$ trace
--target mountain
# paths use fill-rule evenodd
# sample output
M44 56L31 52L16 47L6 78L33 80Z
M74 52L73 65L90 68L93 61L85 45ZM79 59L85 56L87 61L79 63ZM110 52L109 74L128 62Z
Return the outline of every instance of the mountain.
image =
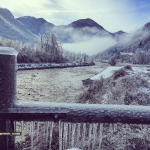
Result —
M14 17L10 11L8 9L0 8L0 36L1 36L8 39L17 40L25 42L36 42L38 41L38 37L31 32L20 22L16 19Z
M55 26L53 24L46 21L45 19L41 18L37 18L29 16L24 16L26 17L21 17L16 19L18 20L24 24L28 30L29 30L33 33L37 35L42 34L43 34L48 30L53 30L51 29Z
M94 27L100 30L106 30L104 28L94 21L92 19L88 18L86 19L82 19L75 21L68 25L67 24L68 27L79 28L92 27Z
M61 43L72 43L76 42L87 41L92 38L98 37L99 38L107 37L111 37L115 39L116 40L121 39L119 38L125 35L120 31L117 33L112 33L106 30L100 25L93 20L89 18L85 19L80 19L71 23L67 25L65 25L57 26L49 22L42 18L37 18L29 16L20 17L15 19L11 12L9 10L2 8L0 8L0 36L10 39L17 40L25 42L37 42L39 39L39 34L43 34L47 31L51 31L55 33L58 39Z
M117 41L121 41L122 38L127 35L127 33L121 30L119 31L118 31L112 34L112 35Z
M119 31L118 31L112 34L116 35L120 35L127 34L127 33L121 30Z
M112 36L112 33L111 33L106 30L100 25L93 20L89 18L85 19L80 19L71 23L72 24L67 25L66 28L73 28L74 30L74 32L81 32L79 33L87 36L91 36L89 37L94 36L102 37L107 36Z
M120 41L115 45L102 52L101 52L96 55L95 56L96 59L100 58L101 59L107 59L114 55L113 54L121 52L131 52L135 53L137 51L150 52L150 22L146 24L142 27L142 28L134 32L135 33L125 34L125 36L120 40L122 41Z
M66 42L72 43L77 42L85 41L95 37L101 38L106 37L110 37L114 38L116 37L112 35L114 34L106 30L100 25L91 19L89 18L86 19L80 19L69 24L65 26L66 25L60 26L55 26L54 31L58 36L61 41Z
M150 30L150 21L149 23L145 24L143 28L141 29L144 30Z
M50 30L54 32L57 36L60 42L67 43L78 42L82 40L80 39L82 36L82 39L90 38L93 36L103 37L106 36L112 36L112 33L111 33L106 30L101 26L97 23L91 19L87 18L88 19L82 19L75 21L68 25L55 26L55 25L46 21L45 19L41 18L37 18L28 16L17 18L20 22L24 24L26 28L36 35L43 34L48 30Z

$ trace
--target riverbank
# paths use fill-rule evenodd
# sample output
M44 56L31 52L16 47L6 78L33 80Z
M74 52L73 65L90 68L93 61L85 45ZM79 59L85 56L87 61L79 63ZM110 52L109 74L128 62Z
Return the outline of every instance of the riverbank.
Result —
M26 70L41 69L46 69L61 68L67 68L71 67L69 68L75 67L79 67L92 66L96 64L93 62L89 63L80 63L82 64L76 63L62 63L58 64L54 63L23 63L17 64L18 68L18 70Z

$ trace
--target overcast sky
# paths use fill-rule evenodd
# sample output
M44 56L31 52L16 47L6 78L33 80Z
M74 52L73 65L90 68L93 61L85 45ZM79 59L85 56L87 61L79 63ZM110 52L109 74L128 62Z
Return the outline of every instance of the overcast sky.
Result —
M44 18L48 21L56 25L65 25L79 19L90 18L92 19L101 25L107 30L111 32L115 32L119 30L122 30L126 32L131 32L138 29L144 25L145 23L150 22L150 0L1 0L0 2L0 6L8 9L12 12L15 17L26 16L33 16L37 18Z

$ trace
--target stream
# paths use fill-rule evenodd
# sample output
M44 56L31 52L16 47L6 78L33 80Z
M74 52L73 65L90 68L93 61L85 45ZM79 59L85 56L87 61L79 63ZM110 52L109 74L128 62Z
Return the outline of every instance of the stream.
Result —
M80 95L84 92L84 87L81 81L89 78L100 72L108 66L108 64L102 63L96 63L96 65L95 66L91 66L70 68L65 68L61 69L59 68L53 69L33 70L22 70L17 72L17 100L33 100L38 101L57 102L68 102L75 103L78 99Z

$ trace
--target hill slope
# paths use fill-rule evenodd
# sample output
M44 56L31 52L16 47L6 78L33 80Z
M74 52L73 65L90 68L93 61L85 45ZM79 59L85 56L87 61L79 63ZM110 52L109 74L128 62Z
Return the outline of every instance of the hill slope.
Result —
M28 16L24 16L26 17L21 17L16 19L18 20L24 24L28 29L29 30L33 33L37 35L42 34L44 34L47 30L51 30L54 26L53 24L48 22L44 19L42 18L37 18Z
M60 41L64 43L80 42L82 36L82 40L85 40L94 37L103 37L110 36L118 40L123 34L119 33L113 33L109 32L106 30L100 25L91 19L90 18L84 19L80 19L71 23L68 25L55 26L55 25L46 21L45 19L41 18L29 17L31 16L27 16L18 18L17 19L21 22L33 33L37 35L42 34L43 34L48 30L50 30L54 32L57 36L59 40Z
M133 33L127 34L125 34L124 38L114 46L111 47L105 51L102 52L95 55L96 60L98 58L102 59L106 58L104 59L111 57L114 53L125 52L131 52L135 53L137 51L142 51L146 52L150 51L150 23L145 24L141 29L140 29Z
M14 17L10 11L6 9L2 8L0 8L0 36L2 36L2 37L14 40L17 40L25 42L36 42L38 41L38 37L31 32L20 22L16 19Z

